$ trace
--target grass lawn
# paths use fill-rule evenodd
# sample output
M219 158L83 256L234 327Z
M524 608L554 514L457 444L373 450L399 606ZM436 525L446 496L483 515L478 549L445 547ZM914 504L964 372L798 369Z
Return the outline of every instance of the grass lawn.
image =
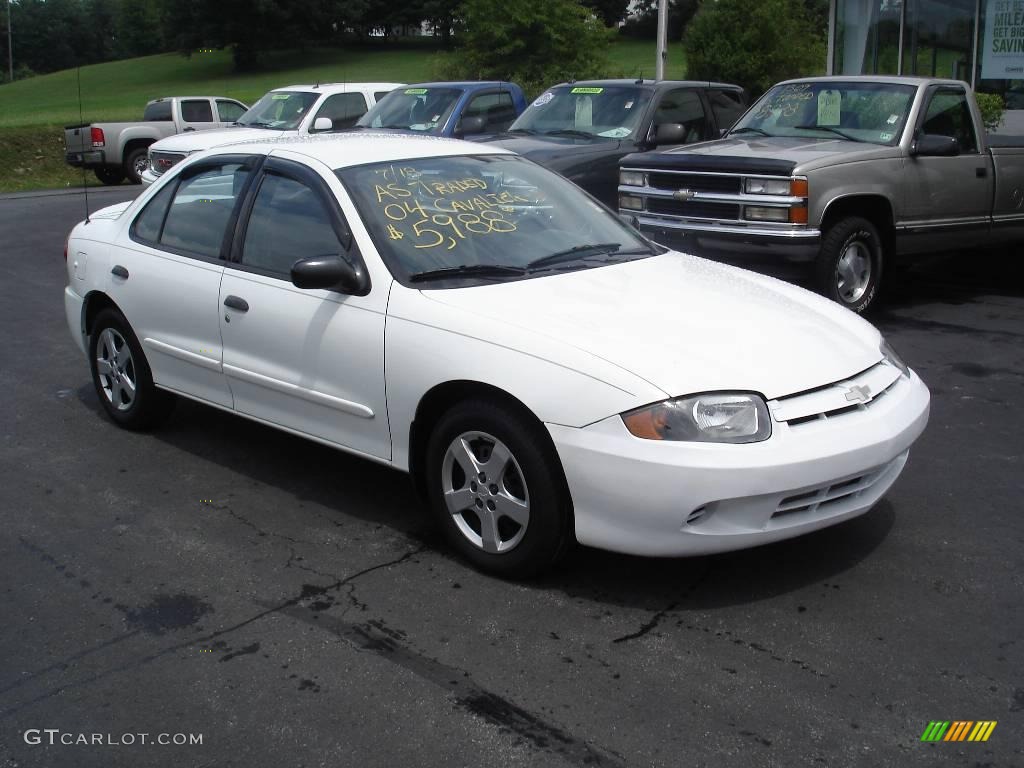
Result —
M68 124L139 119L148 100L171 95L219 95L233 97L250 104L271 88L298 83L356 81L414 82L430 79L437 51L428 41L399 44L371 44L343 49L314 49L273 54L259 72L235 73L229 51L198 53L187 58L177 54L165 54L81 67L0 85L0 192L60 187L81 183L81 173L63 165L63 126ZM609 46L607 77L653 77L655 62L655 42L621 39ZM682 78L685 68L681 45L670 46L667 77ZM81 78L81 121L79 116L78 74Z

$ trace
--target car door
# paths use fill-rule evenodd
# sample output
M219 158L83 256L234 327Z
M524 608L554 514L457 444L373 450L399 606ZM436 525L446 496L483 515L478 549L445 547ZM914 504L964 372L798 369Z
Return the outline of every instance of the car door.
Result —
M144 349L156 384L225 407L233 406L230 390L223 375L219 296L229 236L259 157L235 155L215 157L189 167L161 187L142 208L119 238L113 257L108 293L129 321Z
M355 263L362 263L334 194L344 194L335 179L335 192L324 176L303 163L271 156L264 166L238 223L232 254L221 285L221 333L224 344L224 367L238 412L371 456L389 460L391 453L384 386L383 345L387 286L359 297L331 290L299 289L290 280L290 269L298 259L338 254Z
M214 116L213 109L210 99L203 98L201 99L183 99L179 101L180 119L182 131L203 130L220 127Z
M914 250L951 249L972 244L987 234L992 194L993 176L990 157L980 152L978 139L964 88L952 85L930 86L913 135L915 141L926 133L956 138L959 146L959 155L941 157L915 155L912 149L902 177L906 186L904 221L899 224L908 228L910 248Z

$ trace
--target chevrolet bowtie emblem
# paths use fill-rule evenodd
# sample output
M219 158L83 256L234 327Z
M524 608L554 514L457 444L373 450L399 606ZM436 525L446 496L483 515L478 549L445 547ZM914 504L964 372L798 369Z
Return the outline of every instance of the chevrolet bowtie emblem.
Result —
M867 386L857 385L849 388L845 395L846 400L851 401L856 401L865 402L869 400L871 395L871 389Z
M692 199L695 195L695 191L688 189L680 189L672 193L673 198L677 200L683 201L687 201Z

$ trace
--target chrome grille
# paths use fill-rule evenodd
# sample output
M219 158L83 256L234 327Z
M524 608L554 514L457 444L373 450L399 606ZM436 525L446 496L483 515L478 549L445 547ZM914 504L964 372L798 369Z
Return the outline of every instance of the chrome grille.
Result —
M150 153L150 168L155 174L160 175L168 170L186 157L186 154L181 153L157 151Z
M689 189L696 192L705 192L731 194L739 194L741 190L741 176L709 175L686 173L652 172L648 174L649 187L668 190Z

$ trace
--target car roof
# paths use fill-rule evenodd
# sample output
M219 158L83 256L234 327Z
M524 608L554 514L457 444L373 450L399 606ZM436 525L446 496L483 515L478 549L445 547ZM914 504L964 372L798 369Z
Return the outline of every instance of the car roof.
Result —
M507 150L493 145L429 136L422 136L366 130L348 133L262 138L222 145L202 153L203 157L221 154L272 154L276 149L304 155L321 162L333 169L379 162L399 161L456 155L515 154Z
M151 100L146 104L151 104L175 100L204 99L221 99L233 101L239 101L239 99L231 97L219 95L194 95L174 96L162 97Z
M381 82L362 82L322 83L298 84L271 89L271 92L277 92L295 90L305 90L318 91L326 93L337 93L354 92L366 90L385 90L389 91L405 85L401 83Z
M915 76L881 75L834 75L832 76L823 76L798 78L781 82L777 85L793 83L816 82L842 82L846 81L859 82L869 82L889 84L900 84L916 86L931 84L966 86L966 82L951 79Z
M571 86L576 87L607 87L632 85L650 89L689 88L721 88L743 90L739 85L705 81L679 80L659 80L636 78L619 78L614 79L585 80L560 83L553 87Z
M512 81L435 81L433 82L410 83L402 87L433 88L465 88L496 87L502 85L510 85Z

